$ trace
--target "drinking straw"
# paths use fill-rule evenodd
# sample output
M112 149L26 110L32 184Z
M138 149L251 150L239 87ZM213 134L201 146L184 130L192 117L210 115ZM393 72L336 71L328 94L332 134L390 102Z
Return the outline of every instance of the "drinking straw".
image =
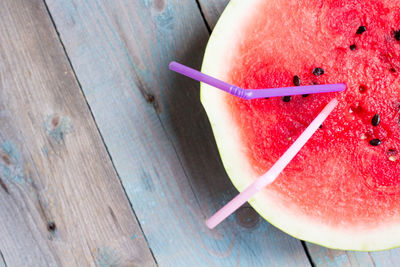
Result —
M342 83L336 84L311 85L305 86L282 87L280 88L252 89L245 89L238 87L217 79L181 64L173 61L169 64L169 68L174 71L198 81L208 84L224 91L233 95L247 100L251 99L284 96L298 95L333 92L337 92L345 90L346 86Z
M206 221L206 225L211 229L215 227L235 211L263 188L274 181L295 156L311 137L337 105L339 101L332 99L321 112L290 147L266 173L258 178L249 186Z

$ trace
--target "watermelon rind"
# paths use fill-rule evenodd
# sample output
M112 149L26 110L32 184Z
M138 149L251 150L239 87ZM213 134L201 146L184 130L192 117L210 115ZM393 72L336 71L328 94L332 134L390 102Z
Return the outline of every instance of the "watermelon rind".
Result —
M270 223L293 237L334 249L361 251L375 251L384 250L400 246L400 225L394 222L385 224L381 223L374 228L358 226L348 227L327 225L315 218L310 218L305 214L301 214L295 206L291 207L286 206L270 191L262 191L255 195L249 202L252 207L266 220ZM230 112L225 93L206 84L202 83L200 97L210 122L222 161L225 169L234 186L241 192L258 177L247 158L246 148L241 140L239 128L233 116ZM252 14L257 11L257 6L261 4L266 0L231 0L224 11L210 37L205 53L202 66L202 72L223 80L227 80L229 68L229 64L233 64L232 59L237 47L240 43L246 21L251 21Z

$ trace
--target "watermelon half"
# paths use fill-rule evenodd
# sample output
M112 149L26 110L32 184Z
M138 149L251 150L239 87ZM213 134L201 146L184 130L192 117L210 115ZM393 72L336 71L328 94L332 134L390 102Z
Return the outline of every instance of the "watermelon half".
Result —
M209 118L225 169L236 188L241 191L271 167L331 99L335 97L341 102L322 126L273 184L267 187L249 202L266 220L292 236L328 247L340 249L370 251L392 248L400 245L400 41L400 0L394 0L335 0L231 0L210 37L203 63L202 71L243 88L266 88L270 87L332 83L344 83L348 86L346 92L252 100L248 101L236 98L204 84L201 87L201 99Z

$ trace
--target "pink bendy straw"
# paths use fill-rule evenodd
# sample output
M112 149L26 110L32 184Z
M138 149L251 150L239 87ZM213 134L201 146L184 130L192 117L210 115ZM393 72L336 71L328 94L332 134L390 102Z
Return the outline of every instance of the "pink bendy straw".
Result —
M174 71L198 81L208 84L224 91L233 95L247 100L252 99L282 96L298 95L319 93L336 92L342 91L346 88L345 84L334 84L314 85L306 86L284 87L280 88L258 89L244 89L227 83L217 79L193 69L186 66L173 61L169 64L169 68Z
M215 227L235 211L263 188L274 181L283 170L290 162L316 131L337 105L338 101L334 99L327 104L327 105L292 145L271 168L268 172L258 178L249 186L206 221L206 225L211 229Z

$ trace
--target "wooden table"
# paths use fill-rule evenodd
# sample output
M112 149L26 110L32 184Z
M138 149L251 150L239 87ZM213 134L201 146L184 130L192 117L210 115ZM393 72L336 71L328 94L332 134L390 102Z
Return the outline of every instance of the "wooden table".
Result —
M285 234L264 221L248 206L243 207L215 230L209 231L203 221L236 194L223 169L206 115L199 101L199 84L168 71L168 62L175 60L199 69L209 35L228 0L0 0L0 266L178 266L336 266L400 266L400 250L370 253L337 251L302 242Z

